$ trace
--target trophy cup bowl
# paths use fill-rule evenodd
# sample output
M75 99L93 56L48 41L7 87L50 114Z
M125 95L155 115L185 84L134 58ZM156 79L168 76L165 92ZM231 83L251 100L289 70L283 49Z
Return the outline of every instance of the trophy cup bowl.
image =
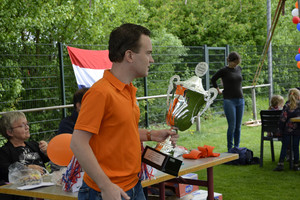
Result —
M170 85L172 82L172 86L169 89L167 100L167 104L169 104L169 108L167 114L166 120L168 125L177 129L180 131L184 131L190 128L196 118L201 116L209 107L213 102L217 95L217 91L215 88L211 88L207 91L203 90L202 82L201 78L194 76L189 79L185 81L180 81L180 77L175 75L171 78ZM172 98L169 103L169 98L171 94ZM177 79L177 81L173 82L174 79Z
M171 77L167 93L167 102L168 110L166 116L166 122L173 130L178 131L184 131L191 127L197 117L200 117L209 107L217 96L218 92L215 88L211 88L207 91L205 91L202 85L202 79L198 77L205 75L208 69L208 65L204 62L199 62L195 68L195 72L197 76L194 76L185 81L180 81L180 78L177 74ZM171 144L170 135L165 141L157 144L156 149L166 153L172 152L174 150L174 146Z

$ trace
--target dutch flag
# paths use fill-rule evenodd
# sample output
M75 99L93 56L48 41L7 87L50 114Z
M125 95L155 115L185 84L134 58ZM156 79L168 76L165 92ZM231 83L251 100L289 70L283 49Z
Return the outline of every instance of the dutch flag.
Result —
M75 75L78 86L78 88L90 87L97 81L103 77L104 70L112 68L112 64L108 56L108 50L89 50L76 48L68 46L67 47L67 48L71 61Z

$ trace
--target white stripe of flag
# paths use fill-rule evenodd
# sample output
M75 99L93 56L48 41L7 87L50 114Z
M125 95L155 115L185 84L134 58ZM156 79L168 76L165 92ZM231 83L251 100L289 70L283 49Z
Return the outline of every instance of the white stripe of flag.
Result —
M97 81L103 77L104 70L109 69L111 68L112 64L108 56L108 50L89 50L70 47L69 46L67 47L73 68L78 86L80 88L86 87L90 87Z

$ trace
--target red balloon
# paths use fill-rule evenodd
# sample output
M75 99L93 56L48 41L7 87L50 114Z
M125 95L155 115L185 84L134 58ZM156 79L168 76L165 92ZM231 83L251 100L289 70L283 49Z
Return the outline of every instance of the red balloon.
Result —
M300 70L300 61L297 62L297 66Z
M72 135L73 134L60 134L51 139L48 145L47 152L47 154L50 160L54 163L61 166L68 166L72 158L73 154L72 150L71 150L70 146Z
M292 20L294 24L296 24L300 23L300 18L298 16L294 16Z
M300 47L298 50L298 51L300 55Z

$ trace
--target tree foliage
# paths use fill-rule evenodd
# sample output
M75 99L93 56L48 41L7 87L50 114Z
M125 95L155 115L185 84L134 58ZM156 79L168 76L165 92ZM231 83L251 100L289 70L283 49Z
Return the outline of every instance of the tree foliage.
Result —
M203 1L165 0L113 0L79 0L75 1L63 0L54 0L42 1L32 0L28 1L16 0L2 0L0 7L0 31L5 34L0 34L0 42L20 42L51 43L56 42L84 44L106 44L110 31L115 27L123 23L128 22L141 24L146 26L153 30L159 30L166 29L168 33L175 35L181 40L183 45L188 46L199 46L206 44L209 46L223 46L227 44L236 45L263 45L265 41L267 28L266 9L266 1L257 0L229 1L221 1L207 0ZM274 42L279 44L283 42L286 44L291 44L296 41L295 27L291 20L291 11L294 7L294 2L287 1L285 7L286 15L281 17L274 38ZM272 1L272 10L273 16L277 6L278 1Z
M125 22L139 23L140 24L145 22L147 18L147 13L144 7L139 5L137 1L121 0L92 0L88 1L84 0L71 1L67 0L52 0L44 1L32 0L28 1L14 0L2 0L0 7L1 12L0 15L0 31L7 34L1 34L0 39L1 42L25 42L32 41L36 43L47 43L59 42L70 43L99 44L107 42L108 35L113 28Z
M154 29L159 26L163 26L173 34L178 36L182 40L184 45L191 46L199 46L205 44L209 46L223 46L227 44L244 44L261 45L264 41L266 22L265 18L266 6L263 1L252 1L248 0L242 1L188 1L186 5L184 1L176 1L151 0L143 2L150 12L149 23Z

